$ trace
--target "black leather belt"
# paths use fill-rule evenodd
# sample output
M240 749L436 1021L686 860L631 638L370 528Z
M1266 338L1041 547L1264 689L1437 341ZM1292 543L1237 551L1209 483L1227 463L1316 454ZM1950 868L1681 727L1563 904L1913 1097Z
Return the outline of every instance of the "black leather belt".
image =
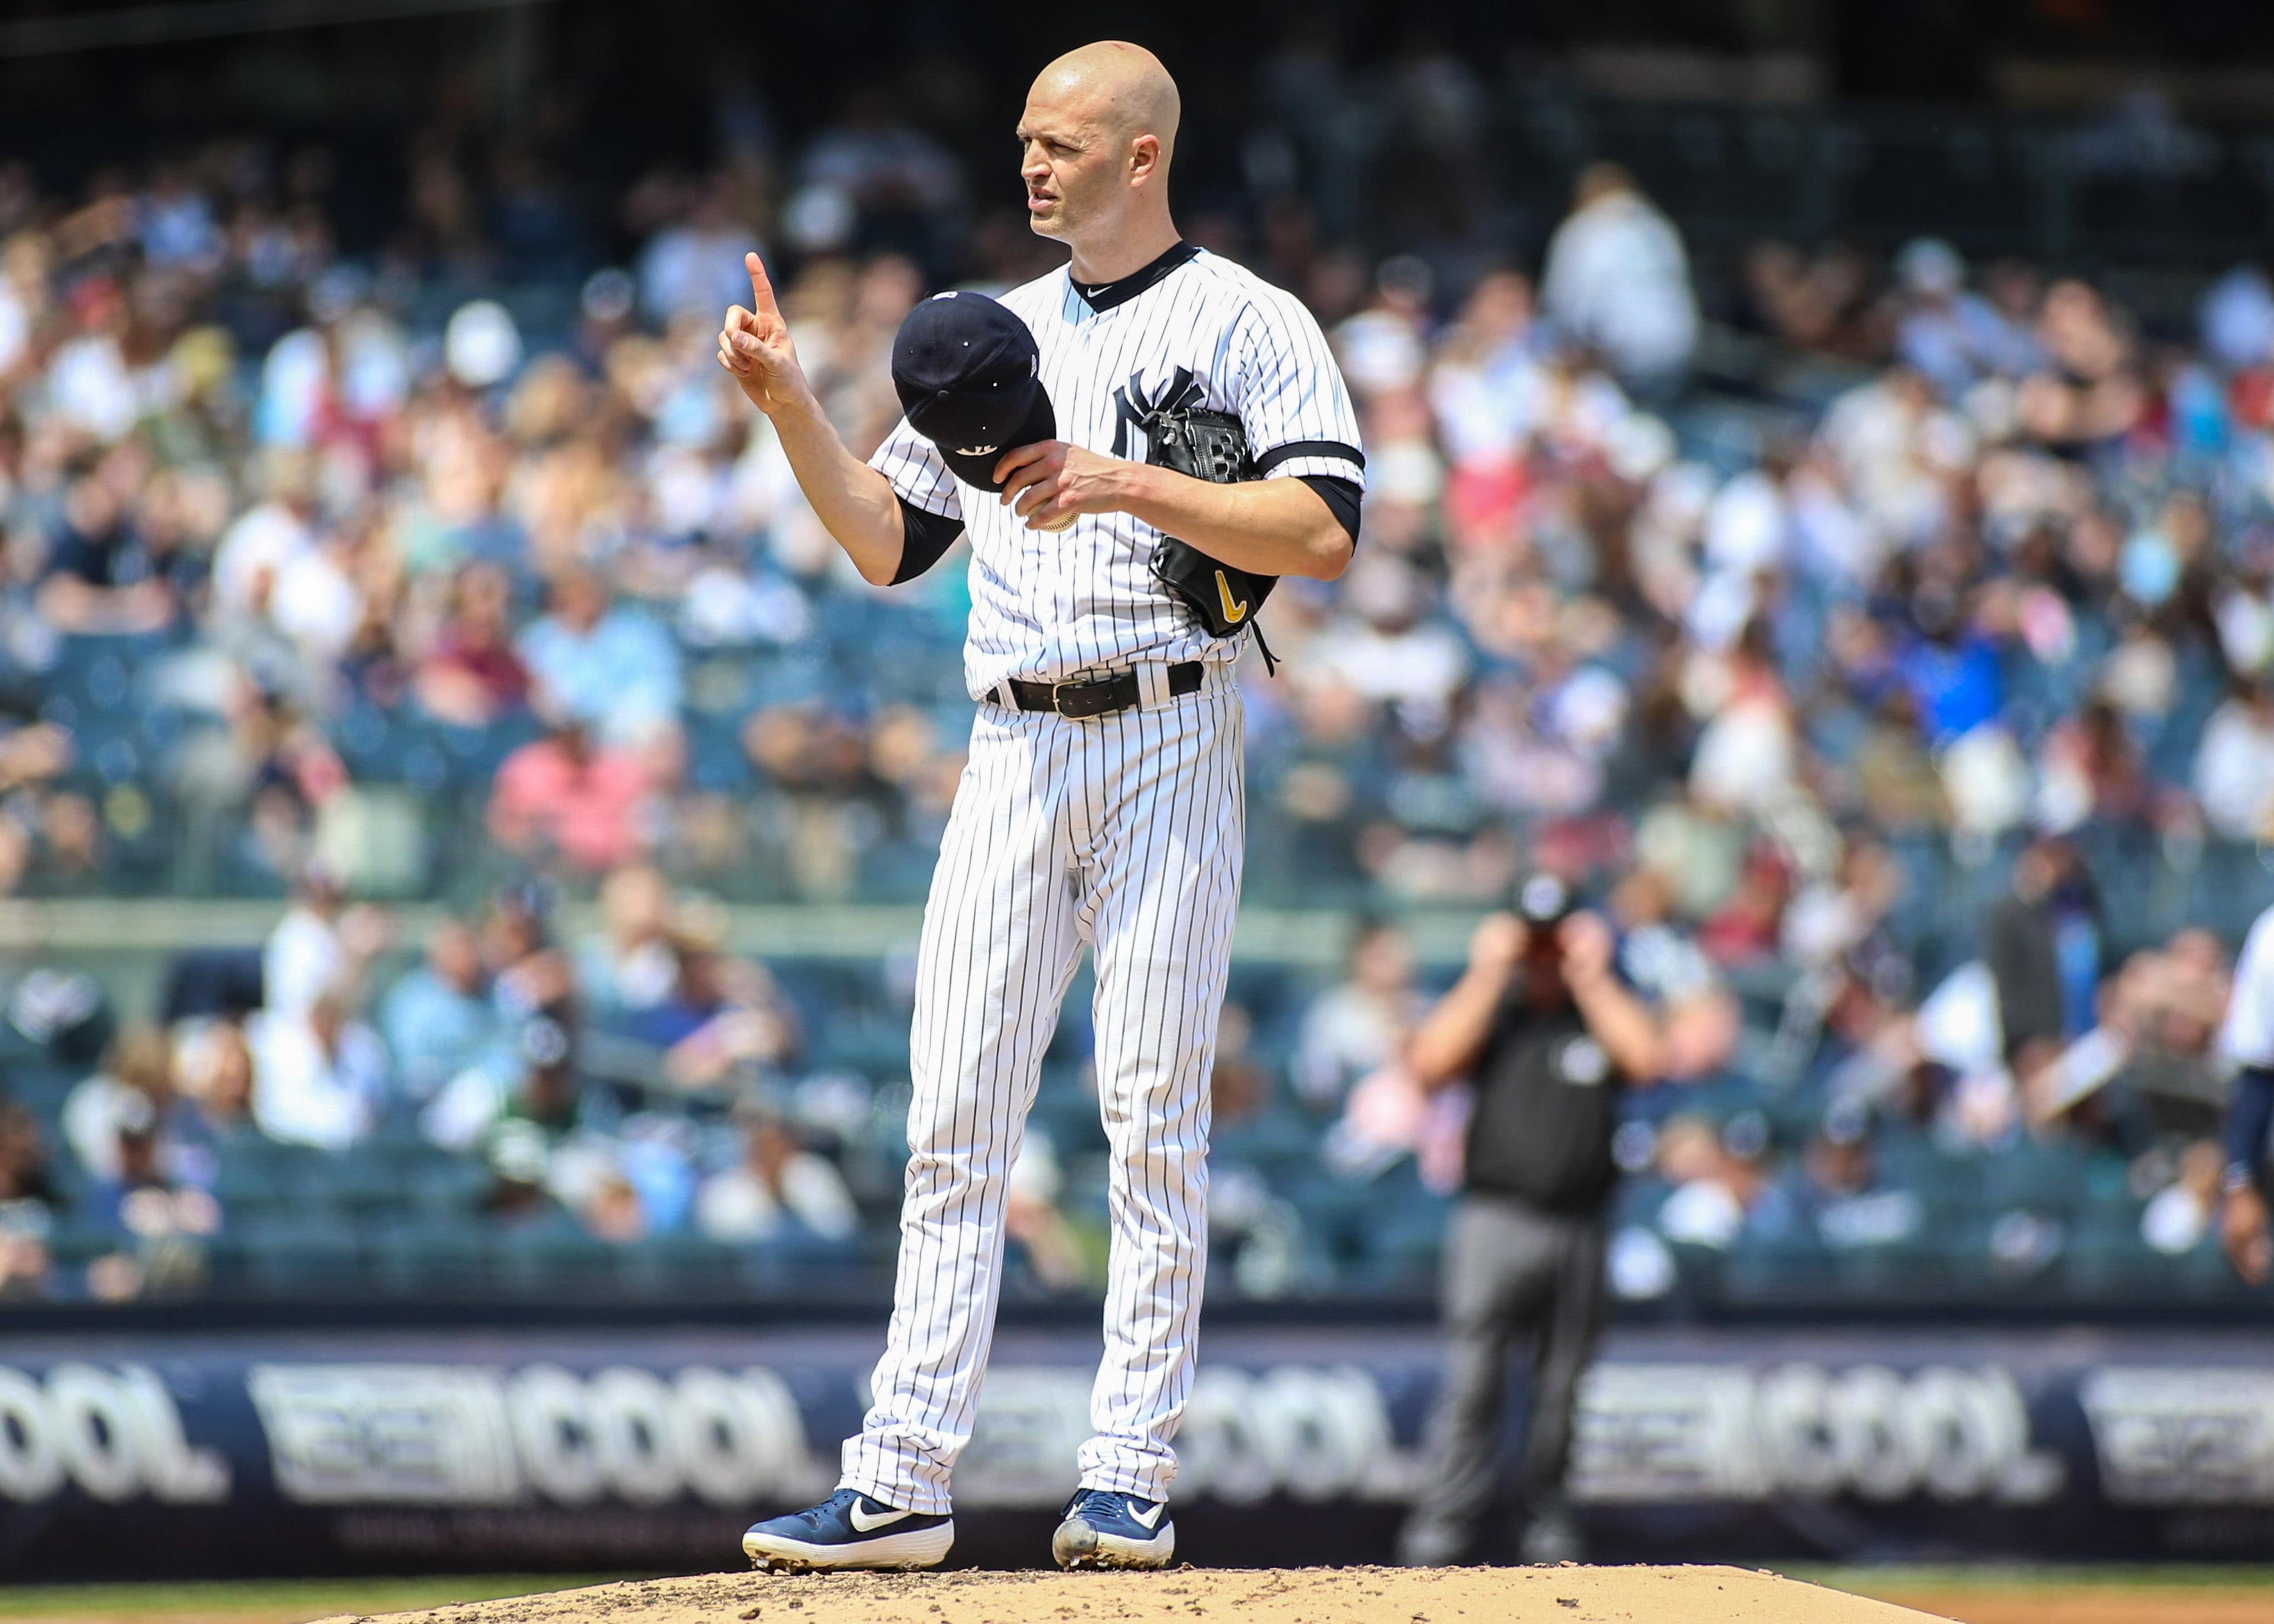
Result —
M1028 711L1051 712L1071 718L1090 718L1132 708L1141 703L1141 693L1137 674L1133 671L1089 680L1039 683L1013 679L998 685L985 696L990 702ZM1169 694L1178 697L1201 690L1206 668L1201 661L1187 661L1171 665L1166 672Z

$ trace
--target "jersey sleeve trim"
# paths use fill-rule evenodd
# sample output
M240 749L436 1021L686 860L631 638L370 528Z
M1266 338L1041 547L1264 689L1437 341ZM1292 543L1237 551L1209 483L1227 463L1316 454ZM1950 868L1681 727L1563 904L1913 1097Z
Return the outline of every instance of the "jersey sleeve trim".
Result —
M1287 442L1254 456L1258 475L1266 475L1284 462L1296 458L1332 459L1348 462L1362 473L1366 466L1366 457L1358 447L1338 441L1321 440L1304 440Z

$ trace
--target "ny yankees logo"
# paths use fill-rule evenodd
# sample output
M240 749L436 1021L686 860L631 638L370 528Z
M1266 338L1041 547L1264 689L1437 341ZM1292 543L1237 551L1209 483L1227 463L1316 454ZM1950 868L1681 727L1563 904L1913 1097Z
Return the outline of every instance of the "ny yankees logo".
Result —
M1126 385L1113 391L1118 417L1111 455L1123 458L1132 455L1130 432L1133 428L1149 436L1147 425L1156 414L1186 410L1199 404L1205 394L1189 369L1178 366L1154 399L1148 400L1140 373L1132 372Z

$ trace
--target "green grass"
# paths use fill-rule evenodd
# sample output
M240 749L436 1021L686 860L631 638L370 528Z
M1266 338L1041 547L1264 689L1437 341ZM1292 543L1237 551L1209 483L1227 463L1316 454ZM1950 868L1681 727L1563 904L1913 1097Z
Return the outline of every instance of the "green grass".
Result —
M2203 1564L2015 1564L2012 1563L1912 1565L1891 1563L1865 1566L1803 1566L1773 1568L1787 1576L1831 1589L1868 1594L1875 1586L1914 1590L2022 1590L2052 1588L2134 1589L2216 1588L2222 1589L2268 1588L2274 1592L2274 1567Z
M0 1587L0 1620L41 1620L54 1624L74 1620L197 1620L201 1624L280 1624L334 1615L400 1612L601 1583L622 1575L497 1575L410 1578L259 1580Z

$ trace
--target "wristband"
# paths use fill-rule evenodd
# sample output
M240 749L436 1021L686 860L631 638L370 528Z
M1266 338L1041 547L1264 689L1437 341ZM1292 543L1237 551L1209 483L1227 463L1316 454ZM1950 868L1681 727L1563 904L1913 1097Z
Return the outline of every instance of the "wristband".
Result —
M2237 1162L2229 1165L2225 1171L2223 1184L2224 1193L2231 1195L2255 1190L2255 1178L2252 1169L2244 1163Z

